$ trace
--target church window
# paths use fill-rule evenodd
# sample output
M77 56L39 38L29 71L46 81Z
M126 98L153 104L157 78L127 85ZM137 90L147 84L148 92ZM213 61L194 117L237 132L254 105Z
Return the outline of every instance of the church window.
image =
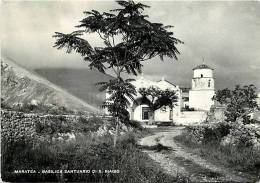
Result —
M203 78L203 74L201 74L201 78Z
M208 87L210 87L211 83L210 84L211 80L209 80L208 83Z
M142 120L148 120L149 118L149 107L142 107Z

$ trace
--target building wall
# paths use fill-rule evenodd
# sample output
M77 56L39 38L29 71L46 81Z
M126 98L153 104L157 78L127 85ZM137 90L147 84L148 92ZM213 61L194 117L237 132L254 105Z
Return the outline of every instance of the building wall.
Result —
M226 119L225 115L225 111L226 107L224 106L214 106L213 109L213 120L220 121L224 121Z
M173 121L174 124L179 125L195 125L202 122L206 120L207 116L207 112L203 111L186 111L184 112L180 112L182 113L178 116L174 116Z
M213 78L208 78L202 77L204 78L193 78L192 81L192 90L206 90L210 89L214 90L215 85L214 80Z
M172 117L173 117L172 115L170 119L170 113L171 115L173 114L169 111L171 110L168 106L166 107L165 107L161 109L156 110L154 115L155 115L154 117L155 121L165 121L163 122L168 121L172 121Z
M198 110L205 110L209 111L211 106L215 103L214 102L212 99L215 93L214 90L190 90L189 95L189 107Z
M154 113L154 120L156 121L160 121L165 122L172 121L174 117L178 116L179 114L179 108L173 108L172 113L171 110L168 106L166 108L165 106L165 111L161 109L156 110ZM147 107L149 106L144 104L136 107L132 113L130 111L132 109L129 109L129 111L130 115L132 115L130 119L139 121L143 122L147 122L150 120L143 120L142 117L142 107ZM170 116L171 114L171 118Z
M131 119L144 122L148 121L150 120L142 120L142 107L148 107L148 105L147 105L143 104L145 105L140 105L135 108L132 114L133 115L133 119L132 117Z

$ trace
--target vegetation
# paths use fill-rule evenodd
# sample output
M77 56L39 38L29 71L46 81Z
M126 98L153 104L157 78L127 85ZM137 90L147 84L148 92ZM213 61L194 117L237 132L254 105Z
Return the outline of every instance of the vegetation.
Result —
M260 132L259 125L252 120L248 115L248 114L252 112L257 108L256 99L257 98L255 85L245 86L241 87L237 85L234 90L227 89L218 90L213 98L222 105L225 105L225 114L226 118L225 121L209 121L209 123L202 124L198 126L186 127L185 132L176 138L177 141L186 146L192 151L217 164L220 164L236 170L252 174L257 180L258 173L260 170Z
M1 105L2 109L4 109L16 111L26 113L35 113L59 115L62 114L72 114L76 113L74 111L67 108L63 106L50 105L46 105L41 103L37 104L37 105L29 103L24 103L16 105L10 106L3 101L2 100Z
M72 141L63 140L58 142L54 141L50 141L46 138L34 141L30 140L28 141L23 138L19 138L15 140L6 140L6 136L2 136L3 140L1 144L2 154L1 158L2 166L1 172L3 181L13 182L18 180L22 182L41 182L45 181L58 182L152 182L187 182L187 180L181 177L176 178L164 173L158 165L149 158L147 154L143 153L136 144L136 134L129 132L119 137L117 148L113 148L112 144L113 142L111 134L97 135L89 131L86 133L76 134L76 139ZM35 170L37 173L15 173L15 170ZM44 173L44 170L58 170L58 173ZM68 171L79 171L84 169L86 173L73 173ZM45 134L42 130L38 133ZM107 172L110 170L114 170L114 172ZM86 121L81 119L84 124Z
M256 92L257 90L255 86L251 84L252 85L240 87L242 86L237 85L233 91L227 88L222 90L218 90L213 98L215 100L221 104L226 106L225 117L226 115L227 121L234 122L240 118L244 119L243 120L243 123L247 124L251 122L250 118L249 118L248 114L258 107L256 99L257 99L257 94Z
M222 130L229 131L222 127L225 127L220 125L210 129L206 127L206 129L202 127L198 128L194 127L187 128L185 132L183 132L180 136L174 137L177 141L189 148L189 150L194 152L198 154L208 160L216 164L225 165L223 166L228 167L234 169L238 171L248 172L256 176L260 169L260 148L252 144L246 143L242 145L244 138L239 136L233 136L233 139L237 139L234 141L228 141L224 138L228 136L222 136L227 132L221 133ZM248 143L249 139L253 139L251 138L248 132ZM248 131L243 133L246 134Z
M259 127L250 124L236 123L232 123L224 121L222 122L203 124L198 126L186 127L185 131L181 135L176 137L175 141L176 140L185 146L189 148L189 150L198 154L208 160L216 164L224 165L225 166L238 171L247 172L253 175L253 177L257 177L260 169L260 132Z
M170 89L162 90L158 88L152 86L148 88L141 88L140 87L139 92L142 96L141 100L140 102L148 105L150 110L149 113L149 117L150 123L153 123L154 119L154 111L161 108L163 106L169 106L171 109L176 105L177 99L178 98L175 91Z
M122 76L123 73L132 74L136 75L142 71L142 61L150 60L152 58L158 56L163 60L164 57L177 58L178 51L176 45L182 42L174 37L172 32L168 31L167 29L173 26L165 26L160 23L153 23L146 19L148 16L143 14L143 10L149 6L129 0L130 1L117 1L120 8L114 9L109 12L105 12L101 13L95 10L84 12L86 17L80 21L80 25L75 26L80 29L69 34L65 34L56 32L54 36L56 40L54 47L59 49L66 48L67 52L69 53L73 50L80 54L84 60L89 62L89 68L94 68L103 73L110 69L115 78L110 80L109 82L101 82L98 84L102 85L101 90L106 90L110 95L110 102L106 102L104 105L112 115L118 119L123 123L129 121L129 115L126 109L129 103L128 99L133 99L133 97L136 93L135 88L131 83L131 79L124 80ZM87 34L89 33L93 33L97 34L104 44L103 47L92 47L87 40L82 38L83 34ZM116 143L117 132L114 139Z

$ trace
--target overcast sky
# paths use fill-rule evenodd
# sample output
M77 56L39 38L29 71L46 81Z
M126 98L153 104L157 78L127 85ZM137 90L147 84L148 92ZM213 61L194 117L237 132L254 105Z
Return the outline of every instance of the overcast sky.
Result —
M152 6L144 12L149 15L150 21L159 22L175 27L171 30L176 34L174 35L185 43L177 47L181 53L177 61L166 59L164 63L157 58L144 64L144 75L152 79L158 80L163 76L168 80L178 85L190 87L191 82L192 72L192 68L201 63L203 57L206 64L214 68L216 83L217 88L231 87L237 84L246 84L253 83L260 89L260 2L231 1L225 2L171 1L146 1L143 3ZM74 26L83 18L83 11L95 9L101 11L105 11L118 7L114 1L6 1L2 3L1 11L2 41L2 54L13 59L26 68L32 69L46 67L53 67L88 68L88 64L83 62L80 56L73 54L67 54L63 51L59 51L52 47L55 40L52 37L55 31L68 33L74 30ZM91 35L87 38L93 45L99 45L98 37Z

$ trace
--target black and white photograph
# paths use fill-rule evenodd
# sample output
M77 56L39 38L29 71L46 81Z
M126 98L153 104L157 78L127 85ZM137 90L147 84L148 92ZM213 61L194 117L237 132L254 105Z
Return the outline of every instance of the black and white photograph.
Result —
M260 1L170 0L1 0L0 3L1 27L0 47L1 69L1 173L0 182L59 182L140 183L260 183Z

